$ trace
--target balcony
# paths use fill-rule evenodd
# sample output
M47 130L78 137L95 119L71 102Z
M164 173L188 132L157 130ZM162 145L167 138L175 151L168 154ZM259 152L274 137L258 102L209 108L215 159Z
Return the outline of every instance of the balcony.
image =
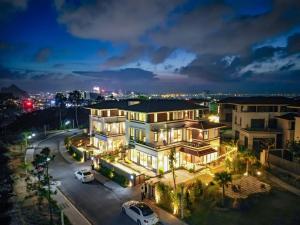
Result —
M117 133L113 132L109 132L105 131L107 132L101 131L95 131L95 134L98 135L106 137L110 137L123 136L125 135L125 132L121 132Z
M201 150L201 149L209 147L210 145L206 143L198 141L189 142L185 141L181 141L172 143L160 144L153 143L149 143L137 140L130 139L130 144L133 145L141 145L149 148L149 147L154 149L158 151L168 149L174 147L186 147L190 148L194 150Z
M257 132L272 133L282 133L282 130L275 128L267 128L269 127L263 128L255 128L251 127L249 128L241 128L241 130L248 132Z

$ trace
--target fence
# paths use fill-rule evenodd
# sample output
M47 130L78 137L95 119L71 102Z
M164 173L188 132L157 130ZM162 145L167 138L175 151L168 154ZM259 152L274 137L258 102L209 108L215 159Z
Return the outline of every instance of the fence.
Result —
M298 163L297 163L283 159L282 158L270 153L268 159L270 163L281 168L296 174L299 175L300 175L300 164Z

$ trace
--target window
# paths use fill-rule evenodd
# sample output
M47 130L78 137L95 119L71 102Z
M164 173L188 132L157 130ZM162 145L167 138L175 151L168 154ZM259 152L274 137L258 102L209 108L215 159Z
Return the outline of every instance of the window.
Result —
M131 127L130 130L130 138L133 139L134 135L134 128Z
M195 110L196 112L196 118L200 117L199 116L199 110Z
M157 142L158 140L158 133L156 132L154 132L154 141Z
M157 122L157 113L154 113L154 122Z
M208 139L208 131L206 130L207 131L203 131L203 136L204 140Z

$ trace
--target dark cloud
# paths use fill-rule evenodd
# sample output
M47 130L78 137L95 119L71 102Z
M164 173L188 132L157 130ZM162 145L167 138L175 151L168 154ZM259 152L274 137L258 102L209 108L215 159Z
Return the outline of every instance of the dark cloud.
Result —
M52 53L52 50L49 48L41 48L35 53L34 57L34 61L40 63L42 63L47 62Z
M295 33L297 34L294 34L288 38L288 44L287 48L289 53L293 54L294 53L300 53L300 33Z
M11 70L0 65L0 80L18 80L25 79L29 76L29 72L26 70L21 71L19 70Z
M290 70L291 68L295 66L295 63L290 63L288 64L287 64L281 67L279 70L282 71Z
M71 1L60 1L56 4L59 14L58 22L66 25L69 32L76 36L83 38L96 39L120 42L137 42L139 38L149 30L163 23L167 15L181 0L166 0L162 2L161 0L124 0L120 1L116 0L99 0L91 1L86 4L72 4Z
M147 51L147 47L143 45L139 45L141 46L136 46L130 47L120 56L115 56L110 58L105 62L101 65L104 68L108 68L119 67L126 64L133 62L139 59L144 55L145 55Z
M160 47L160 48L153 52L152 56L151 57L151 62L155 64L158 64L164 62L165 59L169 57L168 56L172 53L173 49L166 47Z
M269 58L273 57L276 52L283 51L284 49L284 48L268 46L263 46L265 47L262 47L255 49L252 58L253 56L253 60L265 60Z
M205 55L203 56L199 56L186 67L181 68L180 73L187 75L190 77L195 78L206 81L213 82L222 82L237 81L237 78L233 76L238 72L239 67L241 64L240 58L234 56L230 57L226 57L218 55Z
M156 80L155 76L157 75L152 72L141 69L135 68L126 68L128 69L115 70L95 71L73 71L73 73L89 77L96 77L105 80L119 80L123 82L142 81L147 81Z
M157 32L153 32L152 36L154 40L163 46L174 47L181 47L199 54L244 54L250 49L253 44L258 43L266 39L287 31L299 24L300 18L299 9L300 11L300 2L292 0L275 0L272 7L271 11L264 13L260 15L238 16L231 6L220 1L215 1L211 4L201 4L189 13L182 15L176 24L170 27L166 26Z
M3 21L7 20L10 16L13 13L17 11L24 10L27 8L28 0L0 0L0 22Z

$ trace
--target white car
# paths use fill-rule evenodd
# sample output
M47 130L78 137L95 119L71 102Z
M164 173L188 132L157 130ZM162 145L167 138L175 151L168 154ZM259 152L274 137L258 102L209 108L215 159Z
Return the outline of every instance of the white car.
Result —
M136 222L137 222L138 225L154 225L158 223L159 219L156 213L154 213L152 209L146 204L144 202L134 201L127 201L129 202L125 202L122 206L122 212L127 215Z
M74 173L75 177L76 178L82 182L83 183L85 183L90 182L94 180L94 176L89 170L83 169L81 170L79 170Z

